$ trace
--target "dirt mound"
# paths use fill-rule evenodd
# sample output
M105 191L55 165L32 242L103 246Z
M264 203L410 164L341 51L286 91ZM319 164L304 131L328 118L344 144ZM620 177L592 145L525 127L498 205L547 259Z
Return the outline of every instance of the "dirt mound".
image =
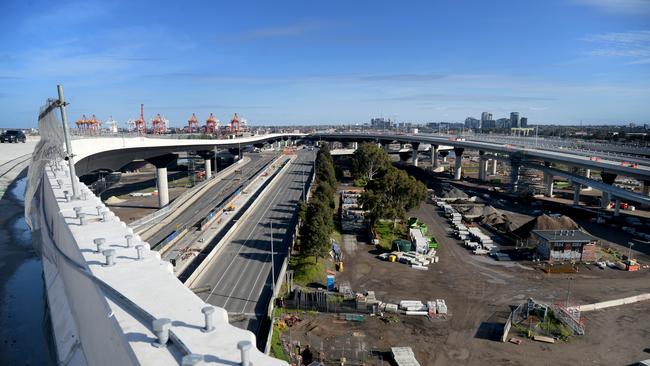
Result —
M465 200L469 198L470 197L461 190L448 184L445 184L441 186L441 192L440 197L442 198L453 199L458 199Z
M114 196L111 196L104 202L109 205L118 204L125 202L125 200L120 199Z
M563 230L580 229L580 226L567 216L554 217L546 215L541 215L524 224L513 232L522 239L531 238L533 230Z
M487 205L483 207L481 219L481 223L491 226L503 232L510 232L515 229L515 225L513 224L508 216L492 206Z

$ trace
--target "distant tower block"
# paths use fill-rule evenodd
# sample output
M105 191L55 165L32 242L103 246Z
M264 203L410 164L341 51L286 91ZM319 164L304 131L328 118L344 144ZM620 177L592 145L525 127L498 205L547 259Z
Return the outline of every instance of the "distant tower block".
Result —
M188 127L189 133L193 133L195 128L196 128L197 132L199 131L199 123L197 118L194 113L193 113L189 120L188 121Z
M206 133L215 133L217 130L217 120L213 115L211 112L207 120L206 121L205 127L206 129Z

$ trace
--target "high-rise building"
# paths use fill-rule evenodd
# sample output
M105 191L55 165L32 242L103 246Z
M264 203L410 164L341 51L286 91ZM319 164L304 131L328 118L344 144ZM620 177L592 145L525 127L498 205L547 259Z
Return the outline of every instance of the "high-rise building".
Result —
M391 129L394 127L394 123L389 119L379 118L372 118L371 121L371 127L374 129Z
M521 127L520 123L519 114L518 112L511 112L510 117L510 127L513 128L517 128Z
M492 119L493 118L492 113L486 112L482 112L481 117L481 121L484 122Z
M520 127L525 128L527 128L527 117L521 117L520 122Z
M500 129L505 128L510 128L510 120L506 118L499 118L501 119L497 119L495 123L496 128Z
M492 119L489 119L481 122L481 127L483 130L487 130L496 128L496 121Z
M482 128L481 127L481 121L475 118L471 117L467 117L465 121L465 128L478 129Z

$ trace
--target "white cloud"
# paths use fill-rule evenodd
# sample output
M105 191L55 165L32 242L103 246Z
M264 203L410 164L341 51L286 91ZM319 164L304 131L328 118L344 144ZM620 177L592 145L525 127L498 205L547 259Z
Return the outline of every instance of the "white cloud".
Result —
M573 0L577 3L595 7L610 13L626 15L639 15L645 13L650 13L650 0Z
M636 31L616 32L593 35L589 37L585 38L585 40L595 44L596 48L587 52L590 56L616 57L632 59L629 64L645 64L649 62L650 58L650 30L634 30Z

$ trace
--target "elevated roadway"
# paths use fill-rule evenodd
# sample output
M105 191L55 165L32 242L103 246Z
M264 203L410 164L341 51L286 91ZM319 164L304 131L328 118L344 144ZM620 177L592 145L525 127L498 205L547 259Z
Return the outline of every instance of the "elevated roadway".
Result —
M421 143L437 145L447 145L456 148L468 149L501 154L516 155L524 159L534 159L541 161L597 170L614 174L631 177L644 181L650 181L650 165L639 165L635 167L621 165L619 161L600 159L573 153L569 150L557 151L551 151L494 142L476 141L467 138L459 139L442 136L419 134L345 132L341 133L317 133L310 135L312 139L363 141L394 141L406 143Z

